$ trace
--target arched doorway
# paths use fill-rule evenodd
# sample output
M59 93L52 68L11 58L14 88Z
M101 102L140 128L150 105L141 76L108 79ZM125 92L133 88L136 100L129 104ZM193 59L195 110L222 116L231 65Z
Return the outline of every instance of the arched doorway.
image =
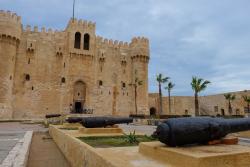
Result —
M156 108L152 107L150 109L150 116L155 116L156 114Z
M74 94L73 98L74 106L74 112L77 113L82 113L83 111L84 106L86 101L86 85L85 83L81 81L77 81L74 85Z

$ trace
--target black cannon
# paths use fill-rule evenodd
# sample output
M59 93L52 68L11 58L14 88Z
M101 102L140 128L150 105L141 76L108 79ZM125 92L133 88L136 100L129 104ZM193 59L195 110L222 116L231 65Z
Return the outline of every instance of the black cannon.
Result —
M133 120L132 118L114 117L69 117L67 120L67 122L72 123L81 123L84 127L89 128L93 128L102 127L111 126L115 124L124 124L124 123L128 124L133 122Z
M83 117L69 117L65 120L69 123L80 123L82 121Z
M196 117L194 118L177 118L169 119L162 122L157 128L153 135L158 138L161 142L173 147L191 144L205 144L210 141L220 139L224 137L228 134L243 131L250 130L250 118L228 119L219 118L203 117Z
M44 116L46 117L44 118L51 118L60 117L62 115L60 114L48 114Z

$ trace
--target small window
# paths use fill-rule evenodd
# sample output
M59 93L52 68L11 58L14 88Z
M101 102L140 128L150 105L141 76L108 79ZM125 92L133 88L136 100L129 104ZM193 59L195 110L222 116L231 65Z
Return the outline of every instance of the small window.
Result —
M66 81L66 80L63 76L61 79L61 83L65 83Z
M31 89L34 90L34 89L33 85Z
M66 66L65 61L64 63L64 69Z
M185 111L185 115L188 115L188 110L186 109Z
M89 34L85 33L87 34L84 34L84 48L83 46L84 50L89 50L90 42L90 38Z
M99 86L102 86L103 85L103 81L101 80L99 80Z
M79 49L80 49L81 41L81 33L80 32L76 32L75 35L75 39L74 48Z
M10 76L10 80L12 80L12 76Z
M218 106L214 106L214 112L216 112L217 113L219 109L218 110Z
M30 81L30 76L31 75L27 74L25 76L26 81Z
M30 57L28 60L28 64L30 64Z
M122 82L122 88L126 88L126 83Z

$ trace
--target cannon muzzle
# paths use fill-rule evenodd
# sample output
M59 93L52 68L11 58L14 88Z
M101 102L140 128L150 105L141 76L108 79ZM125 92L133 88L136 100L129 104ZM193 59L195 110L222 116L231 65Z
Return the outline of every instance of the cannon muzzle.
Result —
M166 120L158 126L154 134L161 142L173 147L185 145L190 144L204 144L210 141L219 139L224 137L228 134L243 131L250 130L250 118L232 119L215 118L207 117L196 117L194 118L175 118Z

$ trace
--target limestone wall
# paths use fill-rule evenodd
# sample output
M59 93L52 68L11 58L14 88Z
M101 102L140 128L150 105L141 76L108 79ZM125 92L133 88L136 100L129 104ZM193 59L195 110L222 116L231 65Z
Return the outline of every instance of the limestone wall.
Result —
M149 42L147 38L134 37L130 43L110 40L95 35L95 23L81 20L71 19L64 31L56 31L49 29L27 26L22 30L20 17L6 12L0 12L0 31L2 34L13 34L12 41L16 40L17 42L12 44L0 42L0 55L1 62L6 62L1 65L0 77L4 81L0 83L1 92L0 99L1 104L9 107L1 108L1 117L7 117L2 114L4 112L15 118L30 118L43 117L47 114L58 113L69 113L71 108L75 108L76 102L80 102L85 108L93 109L95 115L127 115L135 113L134 100L134 90L132 84L135 77L135 71L137 71L137 77L143 80L143 85L138 88L138 108L140 113L144 113L148 112L148 76ZM80 34L80 38L79 49L75 46L76 33ZM87 50L84 45L85 34L89 36L89 43ZM82 85L81 89L78 85ZM16 23L17 26L12 25ZM1 40L6 37L5 35Z
M21 24L20 19L17 15L10 12L6 12L0 11L0 118L11 118L12 116L12 105L13 99L12 92L14 76L14 73L17 55L17 50L19 46L19 44L21 33Z
M224 94L215 94L217 95L201 96L199 97L199 101L200 113L203 115L229 115L228 108L228 101L225 99ZM194 97L192 96L175 96L171 97L171 114L169 111L169 101L168 97L163 97L163 114L166 115L183 115L187 114L190 115L194 115L194 109L195 111L194 102ZM243 100L242 96L245 95L250 96L250 91L241 91L239 92L231 92L231 94L235 94L236 95L236 99L231 102L233 111L231 115L248 115L248 113L246 113L247 109L247 103ZM151 93L153 94L149 94L149 109L155 108L155 109L158 114L159 110L159 98L158 93Z

